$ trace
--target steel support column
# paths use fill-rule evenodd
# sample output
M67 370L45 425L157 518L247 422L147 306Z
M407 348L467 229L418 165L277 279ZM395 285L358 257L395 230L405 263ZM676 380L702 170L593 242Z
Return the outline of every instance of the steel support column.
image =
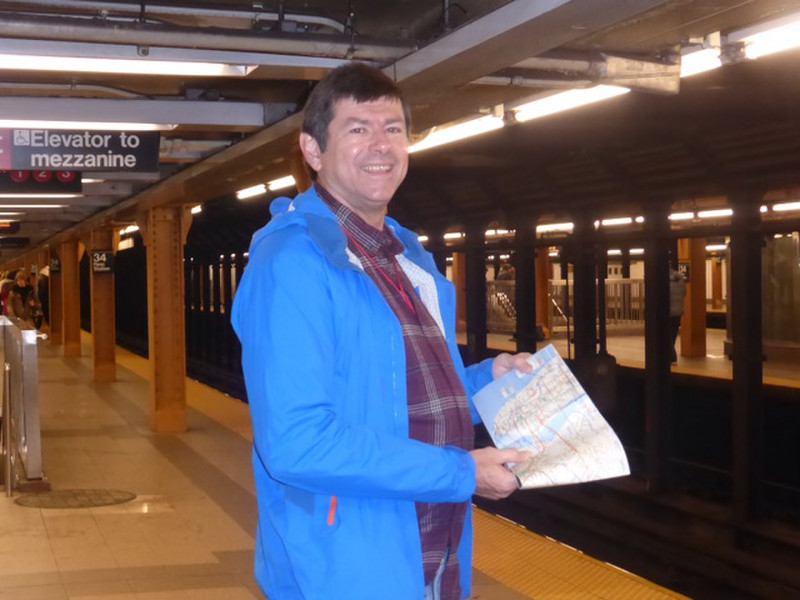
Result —
M573 263L574 286L573 290L574 322L574 343L576 367L580 368L583 363L590 362L596 354L597 342L596 321L597 317L596 304L596 248L594 243L590 243L588 238L593 236L593 221L591 217L584 214L574 219L574 231L570 252Z
M706 351L706 238L683 238L678 241L678 263L688 265L687 291L680 328L680 355L688 357L705 357Z
M113 246L113 229L108 227L93 230L90 234L90 276L91 316L93 347L94 379L98 382L111 382L116 380L115 295L115 290L113 266L111 271L104 271L96 270L91 254L92 250L100 250L111 251Z
M733 503L735 523L743 523L759 514L762 472L763 400L762 384L763 366L762 311L762 236L759 231L761 194L743 192L730 198L734 210L732 235L730 240L731 280L730 309L732 344L732 442Z
M486 222L474 222L467 225L465 229L466 295L467 353L466 360L467 364L476 362L485 357L487 344L486 272L485 263L485 238Z
M61 288L64 356L71 357L81 356L80 321L79 249L79 239L71 239L61 243L60 261L61 267Z
M516 347L518 352L535 352L537 338L536 331L537 316L536 311L536 262L535 231L533 223L524 222L517 225L515 235L514 262L516 283L515 288L516 334Z
M60 346L63 342L63 324L62 280L60 266L60 246L53 249L50 255L50 274L48 283L49 303L49 315L47 315L48 321L50 328L50 341L53 346Z
M175 433L187 430L185 337L183 249L185 239L184 208L180 206L152 208L145 214L143 231L147 252L147 286L151 409L150 426L153 431Z
M655 492L665 488L668 482L668 462L670 454L670 434L672 425L669 389L670 377L671 341L669 323L669 255L672 247L668 229L668 207L657 205L648 208L645 217L645 226L648 234L645 243L645 428L645 471L649 491Z
M536 317L537 325L541 325L546 340L549 339L552 325L550 319L552 302L550 297L548 288L552 273L552 264L546 247L537 247L536 252L535 264L536 262L535 275Z

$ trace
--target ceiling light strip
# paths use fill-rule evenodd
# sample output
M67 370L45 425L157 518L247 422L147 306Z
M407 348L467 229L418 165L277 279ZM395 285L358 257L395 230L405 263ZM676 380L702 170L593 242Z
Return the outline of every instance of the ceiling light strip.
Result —
M222 76L243 77L253 70L253 66L206 62L162 60L102 58L74 57L0 53L0 70L53 71L92 73L103 73L193 77L198 76Z
M70 130L115 131L151 131L172 130L178 126L174 124L169 124L134 122L112 122L80 121L74 120L66 121L15 119L0 119L0 128L17 129L37 129Z
M519 122L525 122L530 120L544 117L629 93L631 89L617 86L599 85L591 88L571 90L559 93L524 104L515 108L515 119Z
M412 153L432 148L438 146L461 140L494 130L502 128L504 124L502 118L492 115L488 115L479 118L440 128L434 128L421 140L409 146L408 152Z

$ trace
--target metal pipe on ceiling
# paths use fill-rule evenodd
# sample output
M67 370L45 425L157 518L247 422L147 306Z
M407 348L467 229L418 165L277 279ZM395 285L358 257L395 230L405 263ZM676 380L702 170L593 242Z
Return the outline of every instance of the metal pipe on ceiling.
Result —
M119 88L109 86L71 83L42 83L20 82L11 83L9 82L0 82L0 92L4 91L24 91L29 92L25 95L39 94L51 96L58 93L69 93L79 96L83 93L90 97L97 97L102 96L107 97L130 98L143 98L143 95Z
M0 18L0 36L18 38L124 44L130 44L140 47L154 46L242 51L310 56L345 57L364 61L392 62L414 50L414 44L406 42L374 42L354 44L349 36L310 34L293 34L260 32L213 33L203 29L172 26L157 26L116 22L88 21L76 23L74 19L5 15Z
M161 19L180 17L203 20L218 20L241 21L248 29L254 23L261 21L274 21L285 20L318 27L328 28L339 33L344 33L345 25L333 19L320 16L288 13L264 12L255 10L247 11L228 9L214 9L197 7L193 8L155 4L146 4L145 15ZM17 12L47 12L53 15L63 14L66 10L103 16L112 13L118 15L127 15L133 18L139 18L142 13L141 5L136 3L128 3L110 4L106 2L98 2L79 0L56 1L52 0L33 0L24 2L11 2L6 4L18 5Z

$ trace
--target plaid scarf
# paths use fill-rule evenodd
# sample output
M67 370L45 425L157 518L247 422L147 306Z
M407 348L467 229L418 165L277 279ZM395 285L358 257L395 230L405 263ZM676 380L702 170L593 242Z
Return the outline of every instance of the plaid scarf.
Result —
M363 269L375 283L400 323L405 346L409 437L436 446L455 446L469 450L473 448L474 432L464 388L456 373L443 334L414 289L395 257L404 251L404 245L386 228L379 230L371 226L355 213L332 197L320 184L316 183L316 191L334 213L348 240L348 247L360 261ZM422 544L423 564L426 585L431 581L449 549L449 554L442 580L441 592L443 600L459 600L459 567L456 553L468 503L418 503L416 507Z

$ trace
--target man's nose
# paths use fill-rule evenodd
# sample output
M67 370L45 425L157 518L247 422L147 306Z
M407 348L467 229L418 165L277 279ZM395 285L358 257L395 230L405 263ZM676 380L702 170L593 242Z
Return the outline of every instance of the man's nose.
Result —
M380 130L373 133L371 141L371 147L381 152L384 152L388 150L391 144L388 136L386 132L382 130Z

